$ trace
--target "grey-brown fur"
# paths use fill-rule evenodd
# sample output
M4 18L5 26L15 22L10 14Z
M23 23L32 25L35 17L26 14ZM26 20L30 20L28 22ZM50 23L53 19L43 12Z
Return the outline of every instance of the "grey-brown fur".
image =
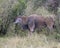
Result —
M21 23L23 28L26 28L27 26L27 30L28 28L30 32L33 32L36 28L40 29L42 26L46 27L51 31L53 29L54 21L52 17L44 17L40 15L34 14L33 14L29 16L25 16L17 17L23 20L22 21ZM16 20L17 20L17 19L16 18ZM16 21L15 20L15 22L16 22ZM18 23L19 23L19 22L18 21Z

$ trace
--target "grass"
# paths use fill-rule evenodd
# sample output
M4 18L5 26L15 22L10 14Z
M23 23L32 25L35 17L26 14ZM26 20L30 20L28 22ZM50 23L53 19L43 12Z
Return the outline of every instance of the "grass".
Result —
M60 43L56 41L56 40L49 37L43 34L39 34L33 33L32 35L24 36L26 37L22 37L15 35L17 36L7 37L0 37L0 48L60 48Z

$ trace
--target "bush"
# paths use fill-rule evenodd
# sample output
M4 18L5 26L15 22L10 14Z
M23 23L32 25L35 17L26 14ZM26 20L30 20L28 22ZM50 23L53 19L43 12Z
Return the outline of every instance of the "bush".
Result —
M25 2L22 2L25 0L21 1L23 0L17 0L19 1L13 0L15 1L11 0L9 1L5 0L5 4L4 1L1 7L2 9L3 7L3 12L0 14L2 17L1 16L2 20L0 23L1 25L0 29L1 27L0 32L3 34L6 34L8 32L6 31L10 32L8 31L9 27L12 22L13 24L13 22L18 15L23 15L24 10L26 7ZM5 33L3 33L3 32L4 32Z

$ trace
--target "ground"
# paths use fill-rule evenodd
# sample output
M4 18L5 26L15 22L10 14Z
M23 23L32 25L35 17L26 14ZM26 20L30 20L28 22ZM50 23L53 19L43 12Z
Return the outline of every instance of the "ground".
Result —
M18 36L16 35L17 36L7 37L0 37L0 48L60 48L60 42L59 42L54 39L43 34L35 34L34 32L34 34L23 37Z

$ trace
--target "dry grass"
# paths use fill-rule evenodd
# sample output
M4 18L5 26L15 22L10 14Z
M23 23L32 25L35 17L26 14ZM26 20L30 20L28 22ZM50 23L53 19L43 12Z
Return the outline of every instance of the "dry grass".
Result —
M25 37L17 37L19 36L11 37L3 37L5 38L1 37L0 40L0 48L60 48L60 43L50 38L49 39L46 35L40 34L32 34L31 36L29 35Z

